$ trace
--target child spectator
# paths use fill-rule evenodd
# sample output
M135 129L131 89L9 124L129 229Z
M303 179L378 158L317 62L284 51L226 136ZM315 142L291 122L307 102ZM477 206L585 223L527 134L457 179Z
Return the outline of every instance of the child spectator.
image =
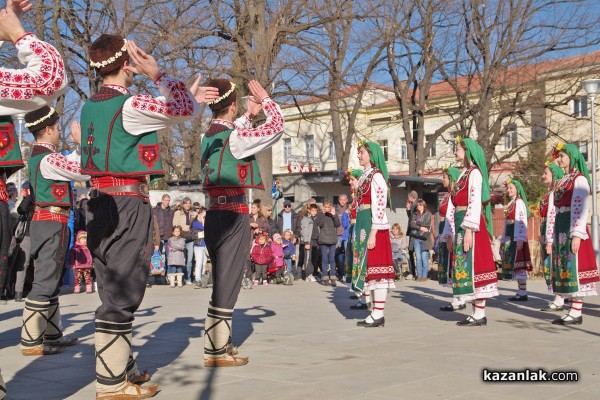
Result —
M267 268L273 260L273 256L271 247L268 243L268 232L264 231L258 237L258 244L254 245L251 252L251 256L252 260L255 264L255 271L254 286L257 286L262 278L263 285L268 285L267 276Z
M297 268L297 264L295 264L296 258L295 238L291 230L286 230L283 234L282 244L284 257L284 261L289 272L294 275L294 280L298 279L297 271L296 272L293 271L293 266Z
M80 282L82 279L85 283L86 289L86 293L92 293L92 280L91 273L93 266L93 260L90 252L87 246L87 233L84 231L79 231L76 238L76 242L70 251L70 255L69 259L71 262L71 266L75 272L75 276L74 293L80 293Z
M398 280L402 273L400 266L402 262L406 261L406 255L408 247L408 237L403 233L399 224L395 223L392 227L390 234L390 238L392 251L392 256L394 264L394 268L396 276Z
M204 220L206 213L206 208L200 207L196 218L192 223L191 227L194 246L195 272L194 270L195 284L194 289L198 289L202 287L202 278L204 274L207 260L206 253L206 247L204 239Z
M272 235L271 249L273 257L273 264L277 269L276 274L278 284L283 274L285 266L284 257L284 252L281 235L278 232Z
M186 241L181 235L182 230L181 226L177 225L172 228L172 237L169 238L167 245L169 250L168 257L168 278L172 289L177 284L178 288L183 286L183 271L185 264Z

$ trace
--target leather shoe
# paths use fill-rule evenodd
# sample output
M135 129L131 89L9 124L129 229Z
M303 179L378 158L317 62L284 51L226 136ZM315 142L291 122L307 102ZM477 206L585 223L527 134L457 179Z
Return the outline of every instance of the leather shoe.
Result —
M360 302L356 304L351 306L350 307L351 310L366 310L368 309L368 305L364 303L360 303Z
M55 346L70 347L76 345L78 342L78 338L76 337L69 338L63 335L60 339L53 341L48 340L44 340L44 345Z
M358 296L356 295L352 295L348 297L350 298L349 299L357 300L358 298Z
M564 306L557 306L555 303L551 302L547 305L547 306L540 309L540 311L560 311L564 310Z
M582 316L577 317L573 317L567 314L567 315L561 318L552 321L552 324L561 325L581 325L582 323Z
M457 322L458 327L459 326L485 326L487 323L487 319L488 318L484 317L480 319L476 319L471 316L468 316L465 320Z
M368 327L366 328L375 327L380 327L378 326L384 327L385 321L385 319L386 318L382 317L378 319L373 319L373 322L368 322L365 320L359 321L357 322L357 326Z
M528 301L528 296L526 295L523 296L517 295L514 296L509 298L508 300L510 301L517 302L521 302Z
M43 344L32 347L21 347L21 354L24 356L32 356L51 355L58 354L63 352L65 348L64 346L56 346Z
M456 308L454 308L452 304L449 304L443 307L440 307L440 311L444 311L451 312L455 311L462 310L466 309L466 304L461 304Z
M204 367L230 367L241 366L246 365L249 361L248 357L234 356L228 354L222 357L214 358L210 358L204 357Z
M147 382L151 380L151 375L145 370L143 371L134 371L134 373L129 376L128 377L128 381L134 384L139 385Z
M157 393L159 385L143 386L139 386L130 382L126 382L125 386L121 389L117 391L111 392L104 392L96 393L96 400L133 400L151 398Z

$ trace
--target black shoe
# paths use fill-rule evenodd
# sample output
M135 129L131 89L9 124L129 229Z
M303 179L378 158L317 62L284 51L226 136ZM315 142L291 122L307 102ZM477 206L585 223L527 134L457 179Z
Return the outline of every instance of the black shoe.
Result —
M16 292L15 295L14 301L17 302L23 302L22 293L23 292Z
M528 301L528 296L526 295L523 296L517 295L514 296L509 298L508 300L510 301L517 302L521 302Z
M557 306L555 303L551 302L547 305L547 306L540 309L540 311L560 311L564 310L564 306Z
M567 314L563 317L552 321L552 324L561 325L581 325L582 323L582 316L578 317L573 317Z
M380 319L373 319L373 322L368 322L365 320L359 321L357 322L357 326L368 327L366 328L375 327L380 327L378 326L384 327L385 322L385 318L381 317Z
M354 300L358 299L358 296L356 295L353 295L349 296L349 299L354 299Z
M440 311L444 311L451 312L465 309L466 308L466 304L462 304L460 305L456 308L454 308L452 304L449 304L443 307L440 307Z
M335 279L331 279L333 280L330 280L330 285L333 287L337 287L337 284Z
M484 317L480 319L476 319L471 316L470 316L465 319L465 320L457 322L458 327L459 326L485 326L487 323L487 319L488 318Z
M367 304L358 302L357 304L350 306L351 311L352 310L367 310L368 308Z

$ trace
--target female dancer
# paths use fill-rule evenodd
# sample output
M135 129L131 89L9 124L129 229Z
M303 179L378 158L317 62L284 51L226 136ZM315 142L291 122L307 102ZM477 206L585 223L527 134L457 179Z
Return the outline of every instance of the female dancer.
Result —
M528 272L532 270L529 248L527 238L527 225L530 212L526 196L521 184L518 180L508 178L505 184L510 198L511 199L505 210L505 223L501 243L502 265L503 279L508 280L516 279L518 283L518 289L517 294L509 299L511 301L527 301L528 299L526 288L526 283L528 276Z
M352 282L353 262L353 236L358 208L357 187L358 180L362 177L363 171L359 169L348 168L348 169L344 174L350 185L351 201L348 209L350 221L348 236L348 240L345 255L346 253L346 282ZM356 299L360 300L356 304L351 306L350 309L357 310L365 310L369 308L370 300L370 293L366 292L358 293L350 295L350 299ZM353 286L350 284L351 290Z
M389 233L389 224L385 210L388 199L388 174L383 153L379 145L373 142L358 142L358 157L360 165L364 168L363 175L357 183L357 193L358 207L357 218L353 235L353 263L352 286L355 291L360 292L364 291L369 292L372 300L372 313L365 320L357 322L357 326L372 327L385 326L384 310L388 289L395 288L393 263Z
M556 208L554 206L554 200L553 191L555 182L564 176L564 171L557 165L547 160L542 177L543 182L548 186L548 191L545 193L540 202L540 214L541 218L540 231L541 256L544 275L549 293L553 293L551 273L552 269L552 255L553 229L548 229L547 219L551 216L555 219ZM564 308L564 298L559 294L555 294L555 299L545 307L540 311L562 311Z
M571 307L567 314L551 323L565 325L582 324L582 316L583 296L597 295L596 288L596 283L599 279L595 256L587 229L587 219L590 197L589 175L585 161L576 144L556 144L552 156L557 159L558 166L564 169L565 175L556 182L553 194L556 211L556 216L546 221L549 225L547 229L553 229L553 242L552 261L553 265L552 280L554 293L570 297Z
M456 137L456 160L464 163L464 168L451 193L451 201L454 206L453 210L449 209L445 220L455 226L455 237L453 241L450 235L449 224L444 235L448 248L454 252L455 262L453 274L453 294L466 301L473 302L473 313L464 320L456 324L460 326L477 326L486 325L485 306L486 298L498 296L496 268L494 263L490 240L492 233L491 208L489 203L490 193L487 167L483 151L477 143L468 138Z
M450 199L451 195L451 191L459 177L461 172L456 168L445 165L442 169L442 182L445 188L449 190L446 194L441 203L439 209L440 220L438 226L438 233L440 237L438 241L438 252L439 256L438 271L438 281L440 285L452 287L452 269L454 258L452 252L448 250L446 242L447 239L443 237L443 233L446 229L446 220L445 216L449 213L454 214L454 206ZM440 307L440 311L453 311L465 309L466 305L464 301L456 296L453 296L452 302L444 307ZM454 237L454 227L448 219L448 228L450 233L450 237Z

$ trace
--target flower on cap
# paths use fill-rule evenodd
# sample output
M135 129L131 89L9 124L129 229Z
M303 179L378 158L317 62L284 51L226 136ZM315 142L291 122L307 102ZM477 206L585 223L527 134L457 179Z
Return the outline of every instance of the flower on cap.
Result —
M95 62L90 59L90 66L96 68L101 68L113 63L127 51L127 39L122 39L124 40L124 44L122 48L113 56L109 58L106 60L99 62Z
M231 87L229 91L228 91L218 98L210 102L207 103L205 103L209 105L218 103L224 100L230 95L233 93L236 87L235 83L231 82Z
M562 151L564 151L565 144L563 143L559 143L555 145L553 150L552 152L552 156L554 159L558 158L558 153Z
M504 185L506 187L511 184L513 180L512 178L508 178Z

